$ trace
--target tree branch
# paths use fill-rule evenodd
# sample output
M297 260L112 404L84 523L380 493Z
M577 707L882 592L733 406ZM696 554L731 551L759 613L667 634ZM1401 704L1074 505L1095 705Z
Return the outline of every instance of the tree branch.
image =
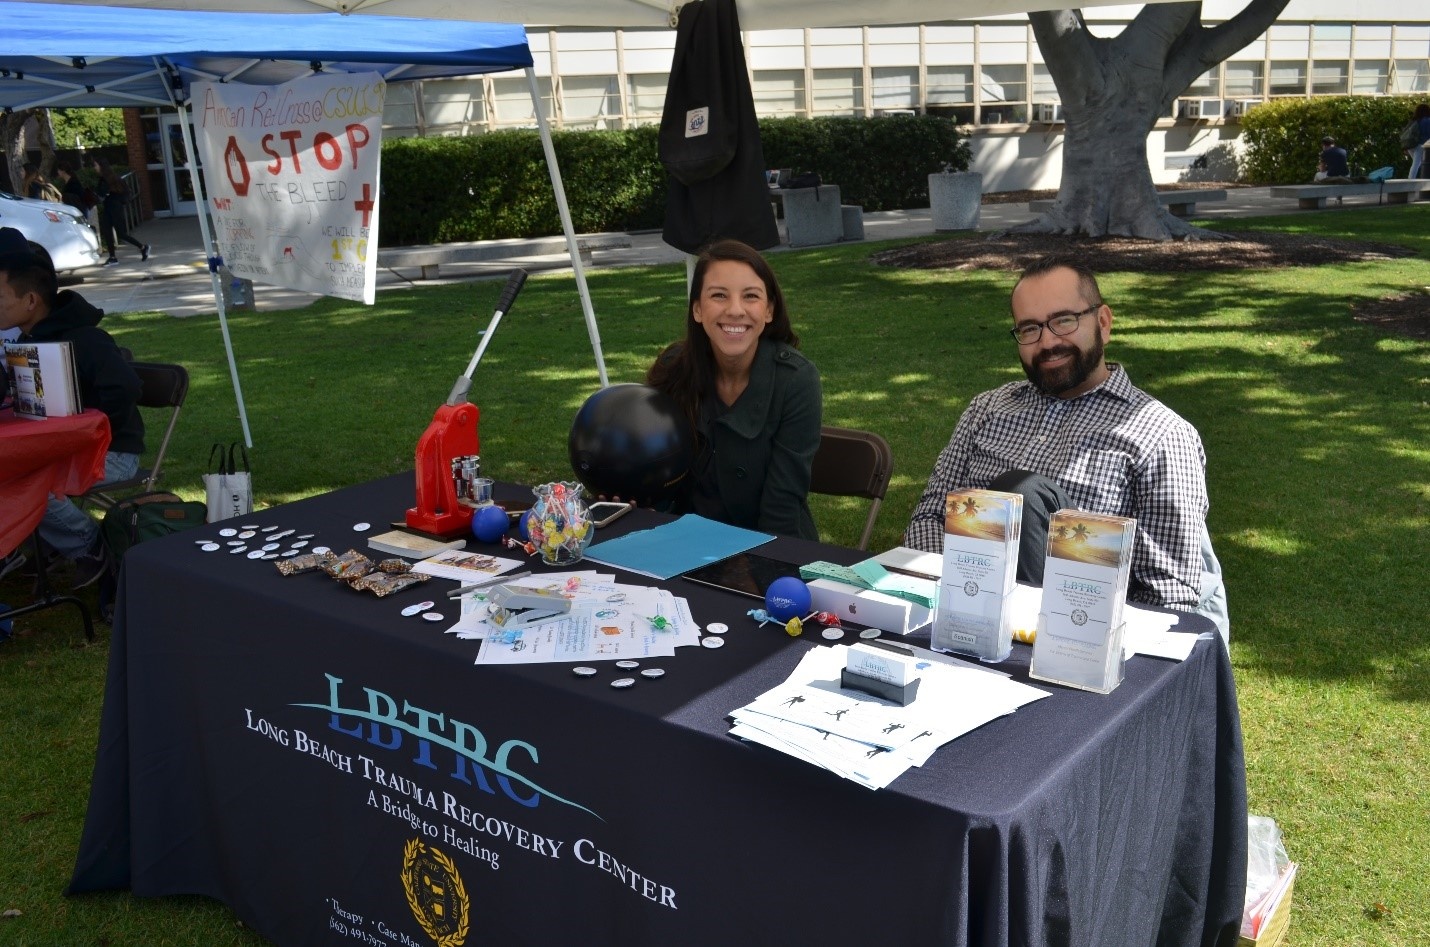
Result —
M1098 97L1103 85L1095 44L1098 40L1088 31L1080 10L1063 9L1030 12L1028 16L1034 31L1036 41L1064 104L1081 105ZM1066 89L1059 76L1072 79L1072 87ZM1077 92L1087 93L1086 98L1078 99Z
M1172 98L1177 96L1198 77L1257 38L1280 14L1288 4L1288 0L1252 0L1234 17L1214 27L1200 27L1188 32L1187 36L1173 48L1167 62L1166 73L1166 86Z

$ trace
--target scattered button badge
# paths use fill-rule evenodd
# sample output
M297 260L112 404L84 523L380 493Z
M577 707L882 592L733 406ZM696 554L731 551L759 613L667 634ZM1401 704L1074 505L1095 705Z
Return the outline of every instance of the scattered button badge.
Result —
M701 639L701 645L704 647L713 649L722 647L725 643L723 638L718 637L706 637Z
M708 624L706 625L706 631L712 634L721 635L728 633L728 625L717 622Z
M634 678L619 678L611 682L610 687L617 689L626 689L632 687L636 682Z
M402 617L411 617L431 609L435 606L435 602L429 600L405 607L401 611Z

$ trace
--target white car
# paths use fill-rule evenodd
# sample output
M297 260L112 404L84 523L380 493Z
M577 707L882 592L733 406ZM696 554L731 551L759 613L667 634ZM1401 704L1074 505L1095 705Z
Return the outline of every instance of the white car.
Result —
M56 272L62 273L86 267L99 265L102 261L97 234L80 211L70 205L35 199L22 198L0 190L0 226L17 228L28 240L45 248L51 256Z

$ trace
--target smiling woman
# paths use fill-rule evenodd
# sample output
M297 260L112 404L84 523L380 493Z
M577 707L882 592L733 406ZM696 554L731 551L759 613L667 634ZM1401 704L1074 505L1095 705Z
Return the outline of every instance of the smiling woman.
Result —
M686 493L676 501L676 508L739 526L813 539L819 536L807 503L812 463L820 441L822 398L818 369L800 353L782 293L772 270L757 251L738 241L726 240L709 245L698 257L691 284L685 339L662 352L648 374L647 383L671 396L684 411L696 433L696 455Z

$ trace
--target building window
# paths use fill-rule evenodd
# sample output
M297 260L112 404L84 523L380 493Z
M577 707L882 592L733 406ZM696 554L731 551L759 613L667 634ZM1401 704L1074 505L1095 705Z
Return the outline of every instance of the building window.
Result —
M1181 95L1186 98L1221 98L1221 80L1216 70L1214 70L1203 74L1194 81Z
M948 117L960 124L972 124L974 120L973 72L970 66L930 66L927 70L927 81L926 100L928 114Z
M532 127L536 125L536 118L531 99L527 79L523 78L492 78L495 117L498 124L505 126ZM537 86L543 112L549 119L554 113L554 100L552 90L552 80L548 77L537 77Z
M1393 91L1397 93L1422 93L1430 90L1430 60L1422 59L1398 59L1394 61Z
M627 114L633 125L647 124L660 121L663 111L669 76L657 74L627 75Z
M1031 101L1060 103L1060 95L1046 65L1034 63Z
M1027 121L1027 65L986 65L981 68L979 88L980 124L1022 123Z
M803 70L758 70L753 73L752 89L756 110L759 115L775 117L789 117L803 113L807 109Z
M1225 65L1225 93L1227 98L1259 98L1263 96L1263 63L1258 61L1228 61Z
M821 69L813 71L813 115L862 115L864 106L861 70L852 69Z
M1306 63L1302 61L1276 61L1271 63L1269 90L1270 96L1306 95Z
M1352 93L1360 95L1381 95L1387 93L1388 83L1389 64L1387 60L1359 60L1354 65Z
M918 67L896 68L885 68L871 69L871 104L875 115L891 113L915 112L919 105Z
M418 118L416 104L417 90L426 84L421 82L390 83L386 88L382 121L384 138L397 138L419 136L424 133Z
M482 78L461 78L426 81L422 89L422 107L424 132L445 135L462 135L482 132L487 121Z
M1313 66L1311 91L1313 95L1345 95L1349 90L1348 74L1348 63L1344 61L1334 62L1317 61Z
M618 127L620 123L620 96L616 78L612 76L572 76L561 78L562 126L569 129L597 129Z

